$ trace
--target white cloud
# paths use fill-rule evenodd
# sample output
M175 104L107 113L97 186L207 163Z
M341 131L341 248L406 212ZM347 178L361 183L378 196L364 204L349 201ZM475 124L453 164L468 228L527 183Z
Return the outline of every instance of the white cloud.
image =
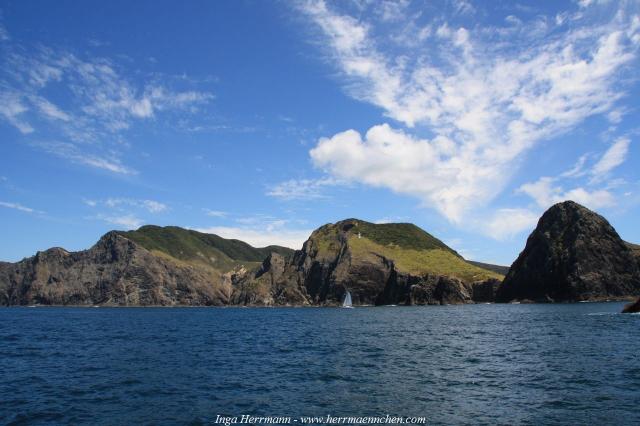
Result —
M108 223L122 227L127 230L136 229L143 225L144 221L133 215L127 214L129 215L117 216L99 215L98 219L102 220Z
M470 1L466 0L453 0L453 5L457 14L464 14L462 15L470 14L474 13L476 10L472 3Z
M603 189L590 190L583 187L576 187L570 190L566 190L558 184L556 179L551 177L542 177L538 181L522 185L518 191L528 195L541 207L545 209L556 203L567 200L571 200L593 209L615 206L615 197L610 191Z
M223 211L214 210L208 209L202 209L204 210L206 215L211 217L215 217L222 218L227 216L228 214L227 212Z
M12 93L5 92L5 93L0 92L0 117L4 118L7 122L19 130L23 134L28 134L34 131L33 127L20 116L26 113L29 109L22 101L19 95Z
M266 195L285 200L306 200L326 198L326 197L323 193L323 189L328 186L332 186L340 184L340 182L333 178L324 178L320 179L299 179L301 180L292 179L278 184L269 188Z
M180 113L180 119L186 122L188 116L213 99L213 95L207 92L194 90L179 90L171 86L178 85L166 76L138 74L137 79L129 78L129 71L120 63L104 57L85 57L66 50L42 46L35 47L12 41L6 45L0 69L0 118L16 128L25 135L47 129L47 138L64 141L63 157L73 162L117 173L132 174L133 170L123 164L122 157L128 145L125 141L125 131L138 122L153 120L161 114ZM52 93L65 101L64 110L52 99ZM45 144L31 143L53 153L58 153L60 149L47 149ZM98 151L109 152L108 156L95 153ZM56 86L55 91L49 89L54 82ZM182 80L179 86L184 86L186 80Z
M149 212L154 213L158 213L167 210L167 206L164 204L156 201L150 200L144 200L143 199L142 204Z
M588 158L587 154L581 156L572 168L561 174L561 177L569 178L570 177L578 177L583 176L587 172L583 169Z
M146 210L150 213L159 213L167 210L168 208L166 204L157 201L145 199L117 198L109 198L104 201L104 205L111 208L129 207L133 207L142 209Z
M112 156L103 156L82 151L79 147L72 143L60 142L41 142L32 144L41 148L50 153L75 163L115 173L127 175L132 175L137 174L137 171L122 164L120 159Z
M154 200L144 199L122 198L111 197L103 200L90 200L84 199L83 203L93 208L98 208L104 211L93 217L94 218L115 225L123 227L126 229L137 229L147 221L139 217L140 214L144 215L145 213L156 214L166 211L169 207L165 204Z
M292 221L263 214L256 214L251 216L235 218L236 226L222 226L202 227L194 228L196 231L215 234L228 239L237 239L246 242L255 247L264 247L270 245L278 245L296 249L300 249L313 230L307 229L300 229L293 224L301 225L299 221Z
M618 124L621 122L626 111L622 109L614 109L607 114L607 118L611 124Z
M50 118L67 122L72 118L66 113L50 102L44 98L40 97L35 97L32 102L44 115Z
M534 21L520 25L523 39L514 40L514 28L457 28L444 22L437 30L438 40L431 40L415 47L410 56L403 52L399 56L381 48L385 41L370 24L329 9L323 1L306 2L303 10L321 29L332 59L348 80L347 90L355 97L380 107L387 116L411 128L430 130L435 136L430 140L414 136L385 124L372 127L363 138L356 130L349 130L321 140L310 153L315 165L327 171L337 178L361 182L417 197L426 206L432 206L453 222L461 222L467 213L487 204L504 189L522 156L539 142L569 131L592 115L610 112L624 92L619 84L621 70L635 60L639 39L638 28L629 24L628 14L619 13L612 20L601 25L589 25L574 19L563 34L554 33L551 23ZM603 194L584 193L576 189L572 194L604 202Z
M527 209L515 208L505 208L503 209L498 209L482 229L483 233L495 239L502 240L508 239L518 235L526 231L532 231L535 227L540 214Z
M313 230L286 229L283 224L278 226L267 226L263 228L237 227L232 227L218 226L203 228L195 228L196 231L218 235L224 238L241 240L255 247L265 247L271 245L278 245L295 249L301 249L303 244L308 238Z
M0 201L0 206L16 210L27 213L42 213L42 212L22 205L18 203Z
M623 137L616 140L610 148L605 153L602 157L594 166L592 170L592 174L596 180L601 178L625 161L627 155L630 142L630 139Z
M379 3L377 8L377 12L382 20L389 22L402 20L405 16L406 10L410 3L409 0L384 0Z
M555 203L567 200L572 200L593 209L616 206L616 195L612 190L626 183L621 179L607 179L611 171L625 161L630 141L627 137L617 139L599 159L594 165L587 166L589 155L582 155L572 168L556 177L544 176L535 181L521 185L517 192L528 194L540 207L547 208ZM575 180L584 177L589 177L588 181L582 186L572 183L573 189L564 189L567 185L566 180L570 179Z
M477 199L489 199L493 194L494 187L501 185L502 174L488 159L476 158L471 166L465 159L465 153L460 157L450 157L447 153L451 148L446 137L440 137L440 142L417 139L402 131L394 129L386 124L372 127L363 138L358 132L351 130L321 140L310 154L315 165L328 171L339 178L358 181L372 186L389 188L398 193L416 196L426 205L434 205L448 218L455 221L462 220L463 207L471 206Z

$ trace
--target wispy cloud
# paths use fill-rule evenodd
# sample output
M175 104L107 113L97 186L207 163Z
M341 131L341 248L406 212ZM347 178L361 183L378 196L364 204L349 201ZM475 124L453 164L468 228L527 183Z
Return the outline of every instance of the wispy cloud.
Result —
M237 239L246 242L255 247L264 247L270 245L278 245L296 249L300 249L313 230L300 227L298 222L263 214L255 214L255 215L243 217L237 217L232 220L236 223L230 226L220 226L202 227L192 228L200 232L210 233L218 235L224 238Z
M310 229L288 229L283 225L276 227L258 228L219 226L200 228L194 228L200 232L209 233L218 235L224 238L241 240L255 247L265 247L271 245L277 245L287 247L294 249L301 249L303 244L312 232Z
M132 168L125 165L123 158L131 144L124 143L129 135L126 131L137 123L154 120L161 115L178 114L184 122L188 116L213 99L213 95L209 92L182 88L189 82L182 81L178 84L171 84L172 80L156 74L145 75L137 70L135 79L130 77L131 71L120 62L109 58L78 54L72 51L40 45L36 47L12 40L3 44L3 60L0 64L0 119L17 129L31 145L79 164L116 173L133 174ZM45 140L62 141L41 143ZM55 83L56 91L50 90Z
M27 122L21 118L21 115L28 110L27 106L23 103L18 94L9 92L0 92L0 117L20 131L23 134L28 134L34 131L33 127Z
M625 93L620 81L624 70L636 61L640 37L640 18L623 7L606 22L582 19L586 11L576 12L561 22L552 20L509 23L504 27L475 27L470 29L443 22L438 24L433 34L410 50L398 53L384 48L384 36L373 24L328 7L323 1L305 2L302 10L318 27L329 50L329 59L345 74L347 91L356 98L380 107L388 117L406 126L406 131L385 124L373 126L363 137L357 130L348 130L320 140L310 154L314 164L337 178L361 182L417 197L426 206L433 206L452 222L461 223L469 212L486 205L502 191L510 180L520 159L541 141L567 132L591 116L610 112ZM435 136L423 139L424 129L428 129ZM557 31L557 25L563 25L563 31Z
M97 216L97 218L106 222L110 224L122 227L127 230L136 229L143 225L144 221L134 215L112 216L102 214Z
M596 181L601 179L606 175L625 161L629 149L630 139L625 137L623 137L616 140L612 145L605 153L602 157L594 166L592 170L592 175Z
M567 200L572 200L594 209L616 206L616 196L612 191L612 187L619 186L619 179L607 180L609 173L625 161L630 142L629 138L623 137L616 140L601 156L593 165L588 165L589 155L583 155L571 169L555 177L543 176L536 181L523 184L519 187L518 192L523 193L531 197L539 207L545 209L555 203ZM576 179L589 177L587 181L582 184L575 184ZM565 189L568 185L569 189Z
M67 160L73 163L84 165L114 173L128 175L134 175L138 173L136 170L122 164L121 159L111 153L97 154L85 152L80 147L75 144L66 142L33 142L31 145L38 147L47 152L54 155Z
M210 217L212 217L223 218L228 216L228 212L216 210L207 209L203 209L206 215Z
M160 213L165 211L169 208L167 205L158 201L147 199L119 198L108 198L104 200L84 200L84 203L92 207L100 206L101 205L109 208L116 209L129 208L131 207L145 210L150 213Z
M330 178L312 179L293 179L280 183L268 188L266 195L284 200L308 200L326 198L324 188L341 184L337 179L329 177Z
M497 240L506 240L514 237L526 231L533 231L538 220L539 214L528 209L520 208L505 208L496 210L492 217L481 228L486 235Z
M542 208L548 208L553 204L567 200L572 200L591 208L596 209L604 207L612 207L615 203L615 199L612 193L605 189L597 189L593 190L583 187L577 187L566 191L561 185L557 183L556 179L551 177L543 177L535 182L525 184L520 187L519 191L528 195Z
M111 197L104 199L82 199L83 203L98 213L90 217L90 219L95 219L127 229L136 229L146 223L153 223L153 221L148 219L155 215L166 211L170 208L165 204L158 201L147 199L140 199L120 197Z
M33 214L34 213L42 213L41 211L33 209L34 208L27 207L18 203L0 201L0 206L3 207L12 209L27 213Z

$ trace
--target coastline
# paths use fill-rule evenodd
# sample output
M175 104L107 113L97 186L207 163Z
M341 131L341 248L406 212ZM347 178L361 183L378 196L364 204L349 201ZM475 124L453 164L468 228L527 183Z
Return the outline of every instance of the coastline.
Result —
M2 305L0 308L137 308L201 308L224 309L233 309L258 308L263 309L286 308L298 309L315 308L343 308L338 304L308 305L229 305L82 305L70 304L66 305L54 304L43 305L37 304L35 305ZM541 302L526 301L500 302L478 302L446 304L418 304L408 305L404 304L392 305L354 305L353 308L373 308L396 307L400 308L419 307L461 306L476 305L516 305L520 304L533 305L571 305L583 303L613 303L632 302L638 299L640 296L633 296L614 298L603 298L575 301Z

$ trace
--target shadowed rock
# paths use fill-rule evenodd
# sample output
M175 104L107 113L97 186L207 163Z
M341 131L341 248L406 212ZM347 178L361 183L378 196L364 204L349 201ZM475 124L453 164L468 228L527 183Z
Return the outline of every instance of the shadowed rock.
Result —
M380 305L401 304L405 305L474 303L472 278L488 279L499 274L468 263L443 243L414 225L408 224L374 224L354 219L349 219L333 224L328 224L314 231L301 250L297 252L284 268L289 279L295 278L305 287L310 303L324 305L340 305L347 290L351 293L353 305ZM452 275L437 272L447 267L451 267Z
M536 228L527 240L526 247L513 264L496 294L496 301L507 302L514 300L529 300L537 302L549 302L595 300L622 298L640 295L640 270L637 260L628 244L623 241L612 226L603 217L572 201L567 201L553 206L543 214Z
M90 250L71 253L59 248L50 249L13 264L5 264L0 267L0 303L4 305L91 305L95 304L108 305L222 305L228 303L231 287L224 284L219 273L211 269L199 269L176 263L169 259L154 255L139 245L115 232L105 234Z

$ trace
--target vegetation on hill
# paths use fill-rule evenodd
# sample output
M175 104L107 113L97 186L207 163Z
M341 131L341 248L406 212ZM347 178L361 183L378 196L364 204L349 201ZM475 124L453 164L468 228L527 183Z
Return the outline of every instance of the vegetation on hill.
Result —
M472 265L450 250L440 248L422 249L404 248L400 246L391 244L384 246L373 241L363 236L360 238L352 233L349 237L349 244L352 254L358 257L365 258L369 256L381 255L393 261L398 271L417 276L428 274L443 275L458 278L463 281L470 282L485 280L489 278L502 279L502 275L495 272Z
M325 225L314 232L311 236L318 250L317 259L333 259L344 243L348 242L352 255L365 259L370 257L372 261L377 254L392 260L400 272L405 272L415 275L434 274L455 277L468 282L491 278L502 279L504 275L498 271L470 263L465 260L456 252L441 241L413 224L401 223L375 224L356 219L349 219L332 224Z
M509 270L509 266L504 266L491 264L480 262L475 261L467 260L467 262L473 265L481 268L484 269L495 272L502 275L506 275L507 274Z
M288 256L293 253L293 249L277 246L270 246L262 248L255 248L243 241L223 238L216 235L203 233L174 226L163 227L151 225L146 225L134 231L117 232L121 235L139 244L156 255L173 258L183 263L211 267L223 271L228 271L240 265L251 267L259 265L272 251L284 256Z

